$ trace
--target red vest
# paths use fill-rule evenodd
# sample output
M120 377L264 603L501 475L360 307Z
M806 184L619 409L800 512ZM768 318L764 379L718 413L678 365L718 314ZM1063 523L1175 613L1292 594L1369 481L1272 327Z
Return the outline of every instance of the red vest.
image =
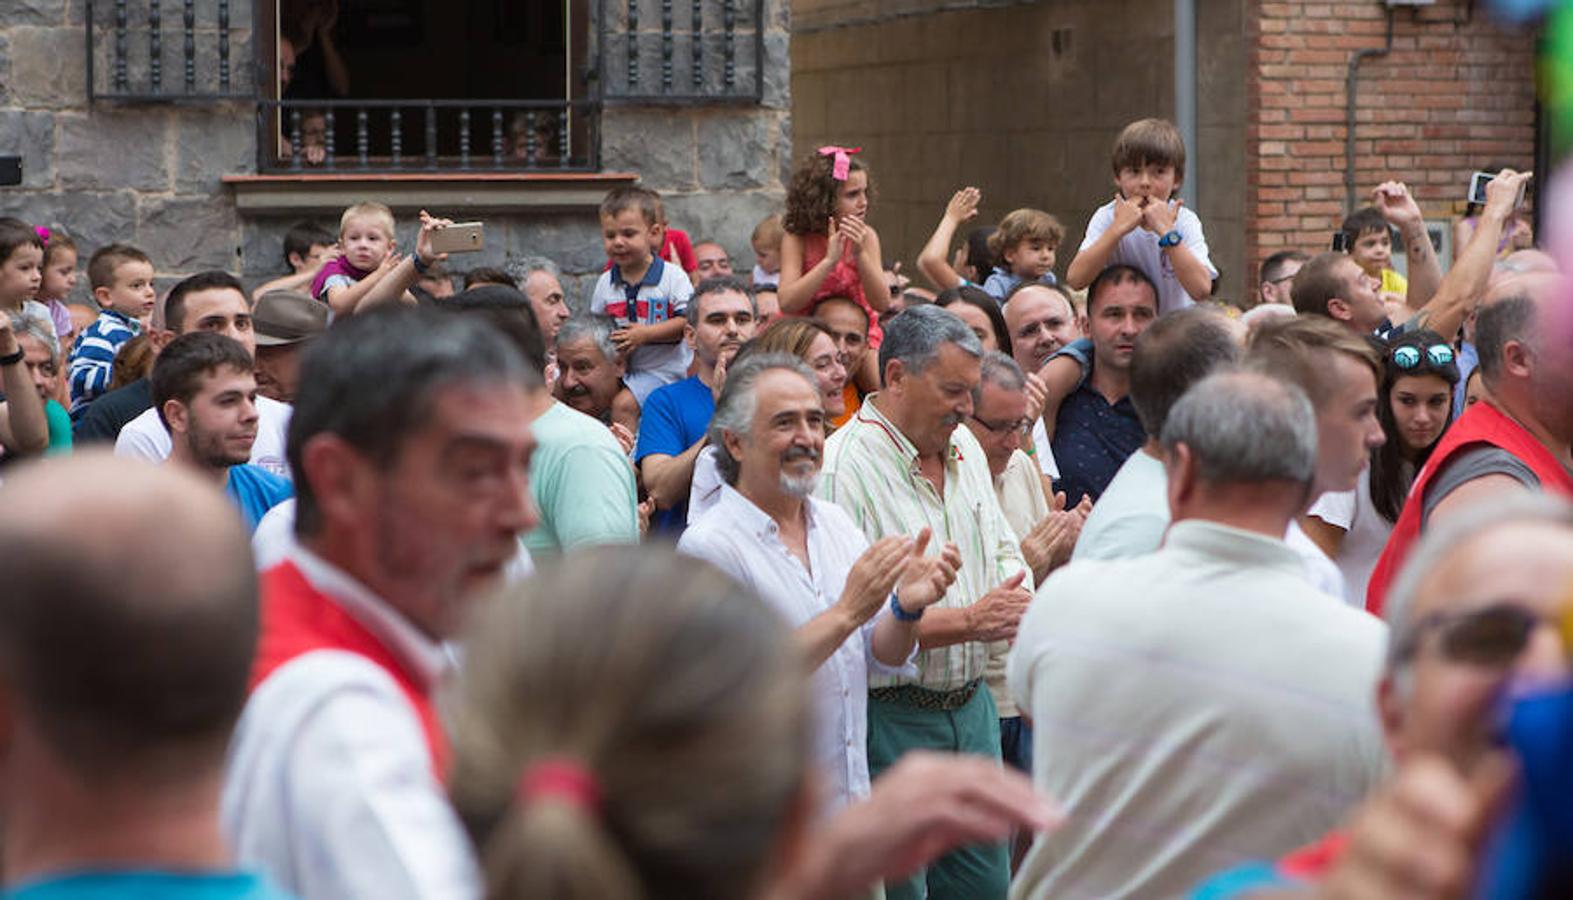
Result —
M1573 497L1573 477L1546 447L1520 425L1486 401L1481 401L1469 408L1449 429L1416 478L1397 523L1369 581L1366 608L1374 615L1381 616L1387 593L1420 533L1425 490L1443 465L1467 449L1488 445L1507 451L1530 468L1540 480L1542 489L1547 492Z
M292 562L286 561L263 573L261 583L261 633L250 685L253 691L280 667L309 652L328 649L345 651L363 657L387 672L396 682L422 724L435 774L442 781L448 757L448 744L430 697L410 670L389 648L331 599L317 591Z

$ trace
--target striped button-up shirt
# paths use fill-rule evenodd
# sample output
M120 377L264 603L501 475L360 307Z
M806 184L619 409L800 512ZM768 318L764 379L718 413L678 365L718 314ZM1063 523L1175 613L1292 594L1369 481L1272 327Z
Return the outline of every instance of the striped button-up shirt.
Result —
M112 376L112 364L121 346L142 331L138 320L113 309L103 309L99 315L82 333L70 353L68 370L72 417L78 418L93 400L108 389Z
M928 552L935 555L946 542L957 544L963 560L955 582L936 608L966 608L1006 578L1027 569L1016 538L999 505L984 452L967 428L954 428L946 454L943 499L919 470L917 447L877 408L877 393L866 400L856 415L827 441L817 495L842 507L871 541L894 535L916 535L924 526L933 529ZM919 651L917 679L870 674L871 688L910 683L941 692L956 689L984 675L990 647L984 642L971 641ZM1029 570L1023 587L1034 588Z

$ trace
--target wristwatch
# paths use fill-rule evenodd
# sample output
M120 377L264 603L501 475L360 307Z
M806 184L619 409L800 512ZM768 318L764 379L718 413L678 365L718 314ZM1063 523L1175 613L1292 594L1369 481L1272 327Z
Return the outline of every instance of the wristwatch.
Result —
M1177 246L1183 241L1183 234L1178 230L1171 230L1165 234L1160 238L1158 243L1161 248L1167 248Z

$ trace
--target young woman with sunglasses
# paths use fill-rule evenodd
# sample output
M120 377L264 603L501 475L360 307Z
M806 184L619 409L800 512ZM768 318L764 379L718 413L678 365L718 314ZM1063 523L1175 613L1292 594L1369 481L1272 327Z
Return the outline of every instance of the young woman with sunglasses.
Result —
M1451 423L1453 390L1460 379L1453 348L1436 332L1422 330L1405 333L1387 343L1383 355L1383 376L1379 386L1377 413L1387 441L1371 453L1370 463L1354 491L1325 494L1316 500L1303 523L1306 532L1339 567L1345 578L1346 597L1363 598L1372 572L1399 515L1416 474Z

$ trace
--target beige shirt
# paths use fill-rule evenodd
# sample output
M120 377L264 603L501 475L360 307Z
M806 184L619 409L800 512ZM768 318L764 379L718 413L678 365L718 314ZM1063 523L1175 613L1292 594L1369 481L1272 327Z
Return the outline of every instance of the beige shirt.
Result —
M966 608L1008 577L1026 569L1016 538L999 507L984 452L967 427L954 428L946 455L943 499L919 470L917 449L877 407L878 394L870 395L852 419L827 440L817 496L841 506L872 543L886 536L915 535L926 526L933 530L927 553L936 555L946 542L957 544L963 561L955 582L936 606L940 608ZM870 687L910 684L941 691L955 690L985 675L989 646L981 642L964 642L918 652L916 678L870 673ZM1024 584L1030 588L1033 579L1029 570Z
M1158 898L1186 896L1205 877L1247 861L1276 858L1319 837L1338 824L1381 779L1387 762L1373 702L1387 628L1366 612L1335 603L1306 583L1300 558L1280 540L1205 521L1185 520L1171 525L1165 545L1157 553L1125 560L1073 562L1048 578L1024 619L1007 670L1015 701L1034 721L1034 782L1069 813L1065 826L1037 839L1012 888L1012 898Z
M1018 541L1025 536L1050 513L1036 462L1021 450L1015 450L1004 470L994 481L995 492L1003 513ZM1007 640L989 643L989 657L986 672L986 682L994 698L1000 719L1019 715L1016 705L1006 687L1006 661L1011 645Z

